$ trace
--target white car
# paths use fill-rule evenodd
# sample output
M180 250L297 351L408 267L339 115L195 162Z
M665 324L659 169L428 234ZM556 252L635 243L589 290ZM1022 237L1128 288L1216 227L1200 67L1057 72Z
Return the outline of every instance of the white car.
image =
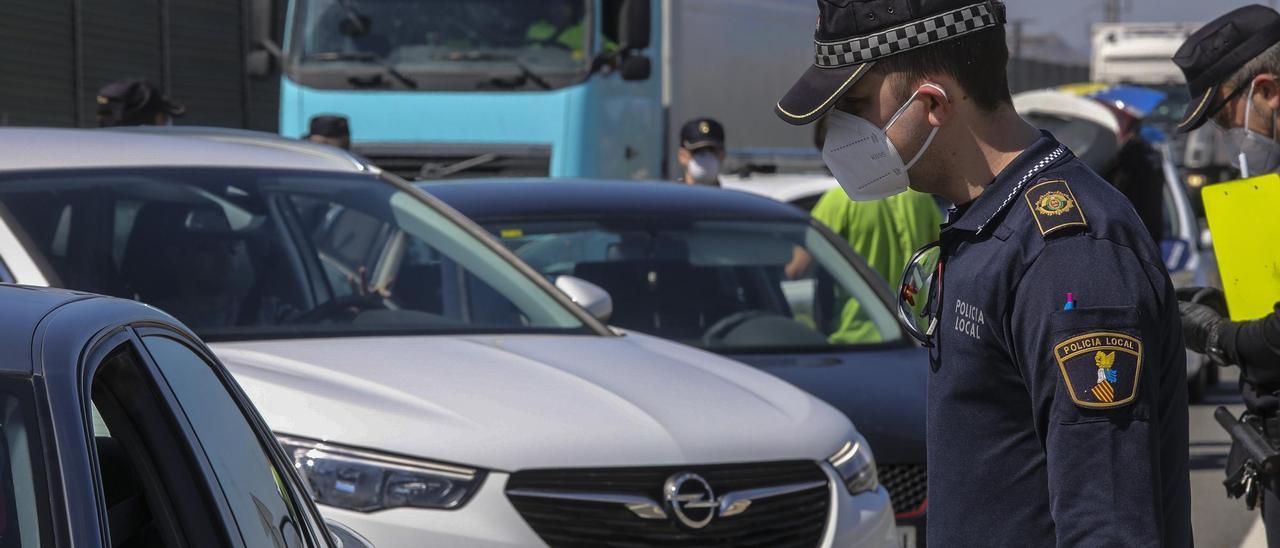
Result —
M198 332L236 377L281 442L327 517L349 525L378 546L881 546L896 545L888 494L878 483L871 450L847 418L832 407L768 374L696 349L639 334L617 334L584 310L608 314L608 295L578 279L561 278L558 291L467 220L406 183L337 151L274 139L201 135L171 136L111 131L0 129L0 281L81 289L141 300L164 309Z

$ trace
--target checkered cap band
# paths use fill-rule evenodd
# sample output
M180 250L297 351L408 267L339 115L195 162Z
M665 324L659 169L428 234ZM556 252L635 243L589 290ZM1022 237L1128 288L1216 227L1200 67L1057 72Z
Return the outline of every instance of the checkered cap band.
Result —
M998 20L987 1L954 10L878 33L837 42L816 42L816 56L815 65L825 68L836 68L864 63L912 49L943 41L996 25Z

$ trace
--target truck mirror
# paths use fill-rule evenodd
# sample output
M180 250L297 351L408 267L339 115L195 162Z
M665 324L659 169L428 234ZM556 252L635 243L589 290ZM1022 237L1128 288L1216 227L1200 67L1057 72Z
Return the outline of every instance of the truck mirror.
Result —
M275 4L275 0L251 0L250 12L251 22L250 28L251 36L251 43L258 44L272 39L272 29L274 25L276 8Z
M247 74L251 77L257 79L267 78L275 71L274 58L269 51L263 49L259 49L246 54L245 63Z
M637 55L628 55L623 61L620 68L621 78L625 81L642 81L650 78L652 71L652 63L648 56L636 54Z
M645 49L650 46L651 24L651 15L650 0L624 0L619 20L619 41L624 51Z

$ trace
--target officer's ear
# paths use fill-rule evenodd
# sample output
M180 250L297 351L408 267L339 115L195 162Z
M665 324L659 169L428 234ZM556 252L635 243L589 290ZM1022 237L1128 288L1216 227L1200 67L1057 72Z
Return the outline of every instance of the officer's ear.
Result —
M1277 79L1277 75L1269 73L1262 73L1255 77L1253 82L1254 88L1254 95L1253 100L1258 104L1265 104L1268 112L1274 112L1280 109L1280 80Z
M919 87L919 97L925 100L929 110L928 121L932 127L943 127L955 115L955 106L951 98L958 96L959 91L956 83L950 88L939 79L926 81Z

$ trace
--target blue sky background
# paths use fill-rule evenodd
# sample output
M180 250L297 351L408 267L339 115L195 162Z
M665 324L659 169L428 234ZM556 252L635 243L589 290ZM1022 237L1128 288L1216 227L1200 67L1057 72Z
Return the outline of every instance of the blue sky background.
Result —
M1026 20L1025 34L1038 34L1056 32L1081 53L1088 53L1089 47L1088 35L1092 24L1103 20L1104 0L1006 0L1009 17ZM1257 3L1274 7L1280 6L1280 2L1264 0L1128 0L1128 8L1122 16L1122 21L1145 22L1207 22L1226 12L1241 6Z

